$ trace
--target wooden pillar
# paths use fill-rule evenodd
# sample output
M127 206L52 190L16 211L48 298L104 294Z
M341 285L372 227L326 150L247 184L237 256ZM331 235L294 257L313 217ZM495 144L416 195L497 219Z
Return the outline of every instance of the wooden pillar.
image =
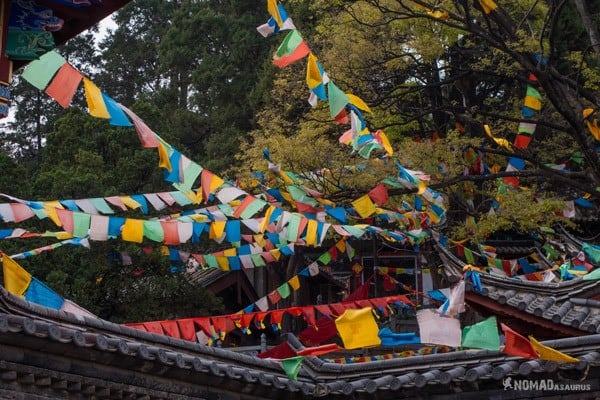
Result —
M10 91L9 87L12 77L12 61L7 57L5 53L9 21L11 0L0 0L0 20L1 24L0 31L0 119L5 118L8 114L8 105L10 98Z

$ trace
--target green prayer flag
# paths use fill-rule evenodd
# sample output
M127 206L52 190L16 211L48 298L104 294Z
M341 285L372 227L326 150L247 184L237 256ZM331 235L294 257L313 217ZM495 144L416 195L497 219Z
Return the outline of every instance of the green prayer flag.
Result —
M365 234L366 230L367 229L364 229L349 225L343 225L342 228L355 237L358 238Z
M114 212L112 209L104 199L105 198L90 198L89 200L91 203L100 213L105 214L114 214Z
M597 268L591 272L582 276L582 279L585 280L596 280L600 279L600 268Z
M582 244L582 250L585 254L588 259L594 264L600 264L600 246L594 245L585 242L583 243Z
M463 327L462 340L462 346L467 347L485 349L495 351L499 351L500 347L500 341L496 317L492 315L492 317L470 326Z
M261 199L256 198L252 203L247 206L241 214L241 218L245 219L249 219L253 217L257 213L264 208L267 204L267 202Z
M526 95L529 96L535 97L537 99L541 101L542 99L542 97L538 90L537 90L531 86L528 86L527 88Z
M323 253L317 260L318 261L324 265L328 265L331 261L332 259L331 255L327 252Z
M299 229L300 227L301 217L297 215L291 215L287 226L286 236L286 240L289 242L296 242L297 239L300 234Z
M303 356L298 356L285 359L281 359L281 364L284 371L290 380L297 380L297 376L301 368L302 362L304 358Z
M60 67L66 63L66 59L54 51L52 51L45 54L38 59L29 63L22 75L23 79L24 79L37 88L41 90L44 90Z
M183 206L191 204L192 202L187 196L180 192L176 191L172 192L168 192L171 196L179 205Z
M208 255L204 255L204 258L206 262L210 268L219 268L219 266L215 256L206 254Z
M144 236L148 239L157 242L162 242L164 239L164 231L161 224L159 220L145 220L143 226L144 232Z
M291 292L291 290L289 284L286 282L279 287L278 286L277 291L281 297L282 298L286 298L290 296Z
M194 183L200 174L203 169L200 165L192 161L189 165L185 167L183 174L183 182L179 183L173 183L173 186L183 193L189 193L191 190Z
M330 114L332 118L338 115L346 106L349 102L348 96L331 81L327 84Z
M464 250L464 252L465 258L468 264L475 264L474 256L472 251L469 249L465 247Z
M73 223L74 227L73 236L75 237L82 238L88 235L90 226L91 217L89 214L78 212L73 212Z
M359 148L358 154L362 157L366 159L370 159L370 155L373 150L380 150L384 148L377 142L372 142L364 145Z
M261 255L262 254L251 254L250 256L255 267L265 266L266 264L264 260Z
M293 199L296 201L314 206L318 205L318 202L313 198L307 195L306 191L296 185L287 185L287 189Z

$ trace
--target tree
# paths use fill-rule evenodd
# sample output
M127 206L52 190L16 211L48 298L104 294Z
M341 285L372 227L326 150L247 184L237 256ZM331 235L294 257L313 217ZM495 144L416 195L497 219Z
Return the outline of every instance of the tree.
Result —
M313 3L313 11L318 17L317 35L307 38L328 74L338 86L365 99L374 111L365 115L371 130L384 129L397 151L396 159L409 168L421 170L433 177L429 187L445 192L449 200L447 217L450 227L456 227L468 216L487 221L478 233L463 227L454 231L459 236L478 234L481 239L497 230L512 229L525 232L532 228L531 220L545 226L562 219L559 215L566 201L585 196L596 200L600 195L600 160L595 149L597 142L588 126L594 126L598 108L598 76L594 68L598 59L592 51L593 35L586 35L581 20L572 20L572 8L565 3L522 2L511 4L490 1L442 2L369 0L356 2L334 2L325 0ZM331 156L315 162L313 155L299 151L282 155L280 134L289 138L288 148L301 148L310 138L310 127L327 118L321 108L300 107L308 93L303 82L303 62L280 72L273 95L279 99L286 86L289 94L285 102L298 111L288 116L282 107L276 106L262 113L261 126L241 157L257 160L267 146L286 169L304 172L303 166L332 163ZM329 186L328 195L348 201L367 188L350 185L347 179ZM543 107L528 117L523 116L522 109L528 86L541 93ZM535 124L535 132L529 145L514 145L520 121ZM331 143L347 128L329 123L321 132ZM505 170L510 157L525 160L526 168ZM559 26L568 26L580 34L577 41L562 35ZM510 184L509 177L517 177L521 186L513 190ZM486 215L499 206L503 211L492 218ZM595 110L586 122L582 116L585 109ZM375 176L372 171L361 167L360 173ZM415 191L393 189L391 193L400 194ZM505 138L511 149L497 145ZM521 215L511 205L527 211ZM347 165L356 161L346 157ZM529 195L521 193L528 187Z

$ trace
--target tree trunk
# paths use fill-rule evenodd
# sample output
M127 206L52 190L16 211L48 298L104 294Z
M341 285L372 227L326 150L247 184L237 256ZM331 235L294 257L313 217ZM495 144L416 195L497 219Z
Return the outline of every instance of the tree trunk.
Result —
M577 10L581 17L582 22L587 32L590 39L591 45L598 59L600 59L600 36L596 27L589 13L585 0L574 0Z

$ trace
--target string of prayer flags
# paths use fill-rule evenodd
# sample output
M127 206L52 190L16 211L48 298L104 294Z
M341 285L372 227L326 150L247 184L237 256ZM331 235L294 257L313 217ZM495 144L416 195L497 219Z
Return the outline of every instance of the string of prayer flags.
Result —
M23 298L26 300L46 307L69 312L80 318L84 316L95 316L88 311L70 301L63 298L32 275L10 257L6 254L2 254L2 263L3 269L4 285L7 291L12 294Z
M316 56L311 51L308 56L306 79L307 84L311 92L308 102L313 107L317 105L318 100L327 101L327 95L325 87L329 82L329 78L321 65L318 61Z
M280 68L283 68L305 57L309 54L310 50L308 46L297 29L292 29L286 36L281 44L273 56L273 63Z

